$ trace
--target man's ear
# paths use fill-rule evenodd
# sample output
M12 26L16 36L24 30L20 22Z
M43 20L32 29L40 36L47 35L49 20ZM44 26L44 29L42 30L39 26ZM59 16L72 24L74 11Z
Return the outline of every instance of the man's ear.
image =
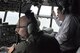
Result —
M65 10L65 8L62 9L62 14L64 14Z

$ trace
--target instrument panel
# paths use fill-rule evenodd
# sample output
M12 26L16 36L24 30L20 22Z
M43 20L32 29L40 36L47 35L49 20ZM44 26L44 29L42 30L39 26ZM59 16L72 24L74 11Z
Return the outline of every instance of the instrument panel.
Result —
M15 29L16 25L0 25L0 47L5 46L9 46L13 44L14 43L16 43L17 38L15 33Z

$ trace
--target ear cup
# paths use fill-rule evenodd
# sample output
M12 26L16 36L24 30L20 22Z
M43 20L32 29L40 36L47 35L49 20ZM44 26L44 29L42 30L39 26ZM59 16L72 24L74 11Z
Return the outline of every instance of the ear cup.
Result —
M33 25L31 22L29 25L28 23L27 30L30 35L33 31L34 26Z
M36 19L37 23L33 22L29 23L27 27L27 30L29 34L37 33L39 30L40 22L41 21L37 20Z

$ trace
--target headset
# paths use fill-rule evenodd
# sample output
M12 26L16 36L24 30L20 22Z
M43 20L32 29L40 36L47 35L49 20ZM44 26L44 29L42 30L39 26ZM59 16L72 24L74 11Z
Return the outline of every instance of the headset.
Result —
M39 31L40 21L38 20L34 17L34 13L32 12L31 11L31 10L27 10L25 13L26 17L31 20L31 22L27 24L27 31L29 35L32 34L33 35L37 33Z

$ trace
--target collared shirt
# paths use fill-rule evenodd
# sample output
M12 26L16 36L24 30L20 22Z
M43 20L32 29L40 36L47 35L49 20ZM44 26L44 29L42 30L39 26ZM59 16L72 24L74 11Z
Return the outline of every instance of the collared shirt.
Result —
M70 15L66 15L64 20L60 28L58 33L57 33L55 37L59 43L60 44L61 44L65 41L67 40L67 35L66 34L69 28L70 19Z

